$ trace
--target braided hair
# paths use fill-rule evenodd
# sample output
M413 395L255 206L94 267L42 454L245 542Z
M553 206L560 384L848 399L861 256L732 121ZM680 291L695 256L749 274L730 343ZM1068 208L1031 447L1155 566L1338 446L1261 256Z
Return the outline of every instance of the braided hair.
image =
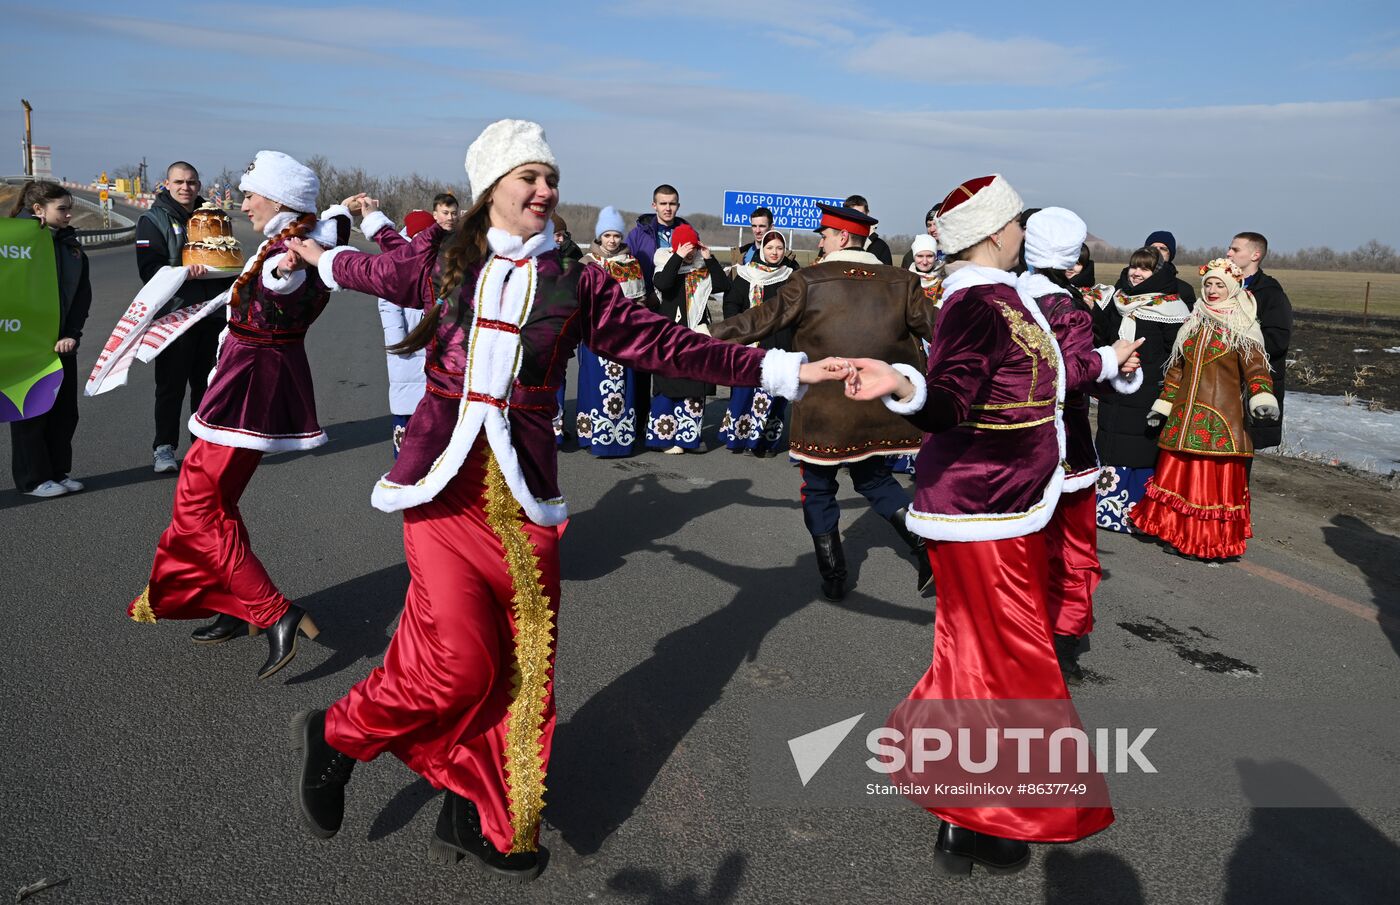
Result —
M260 275L266 259L274 247L283 241L292 238L302 238L309 235L318 220L313 214L307 213L301 215L264 245L251 266L246 267L233 286L230 305L235 309L241 308L244 302L243 290L254 277Z

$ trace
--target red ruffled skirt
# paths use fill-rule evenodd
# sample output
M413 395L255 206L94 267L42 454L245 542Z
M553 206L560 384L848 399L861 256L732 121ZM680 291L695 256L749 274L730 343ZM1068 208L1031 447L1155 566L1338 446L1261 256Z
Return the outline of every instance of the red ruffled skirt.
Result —
M1223 559L1242 555L1252 534L1246 456L1205 456L1162 449L1145 497L1132 512L1130 518L1139 531L1161 538L1186 555L1207 559Z

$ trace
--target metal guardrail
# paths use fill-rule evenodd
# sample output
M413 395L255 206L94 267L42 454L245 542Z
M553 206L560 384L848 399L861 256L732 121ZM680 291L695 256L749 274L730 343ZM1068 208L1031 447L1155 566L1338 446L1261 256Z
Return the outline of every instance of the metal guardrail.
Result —
M101 248L134 243L135 225L110 229L94 230L78 230L76 236L81 244L87 247Z

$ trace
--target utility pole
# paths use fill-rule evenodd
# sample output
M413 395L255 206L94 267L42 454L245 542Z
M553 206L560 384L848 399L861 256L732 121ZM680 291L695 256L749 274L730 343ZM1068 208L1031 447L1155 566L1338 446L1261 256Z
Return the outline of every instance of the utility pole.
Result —
M32 107L26 99L20 99L25 115L25 175L32 178L34 174L33 162L32 123Z

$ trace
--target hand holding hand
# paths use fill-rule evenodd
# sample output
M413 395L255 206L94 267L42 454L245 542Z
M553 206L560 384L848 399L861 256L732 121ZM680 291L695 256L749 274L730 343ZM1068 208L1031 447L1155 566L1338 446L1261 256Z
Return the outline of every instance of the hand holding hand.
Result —
M1114 342L1112 347L1117 357L1120 368L1124 367L1130 359L1135 357L1135 353L1145 340L1143 337L1134 341L1130 341L1125 339L1120 339ZM1130 373L1133 371L1129 370L1124 373ZM1132 370L1136 370L1135 366Z
M296 250L288 250L285 255L281 258L276 266L276 270L284 276L305 268L306 264L305 260L300 256Z
M375 212L379 211L381 207L381 203L380 199L372 198L367 195L360 195L360 210L362 217L366 217Z
M361 203L363 199L367 197L366 193L362 192L349 196L340 203L352 213L359 213L361 210Z
M54 347L54 352L58 354L68 354L73 352L77 346L77 340L70 338L61 338L56 343Z
M187 277L191 279L196 279L205 275L208 270L207 266L202 264L186 265Z
M306 265L316 267L325 251L316 241L302 238L292 238L288 243L290 250Z
M805 363L799 367L799 383L804 384L812 384L834 380L846 380L855 373L848 360L837 357L829 357L819 361Z
M1120 374L1125 377L1130 376L1141 368L1141 362L1137 353L1133 353L1127 360L1120 365Z
M845 394L849 398L862 401L873 400L892 394L899 398L911 396L914 391L914 386L910 381L887 363L879 360L860 358L853 358L848 360L853 372L846 380Z

